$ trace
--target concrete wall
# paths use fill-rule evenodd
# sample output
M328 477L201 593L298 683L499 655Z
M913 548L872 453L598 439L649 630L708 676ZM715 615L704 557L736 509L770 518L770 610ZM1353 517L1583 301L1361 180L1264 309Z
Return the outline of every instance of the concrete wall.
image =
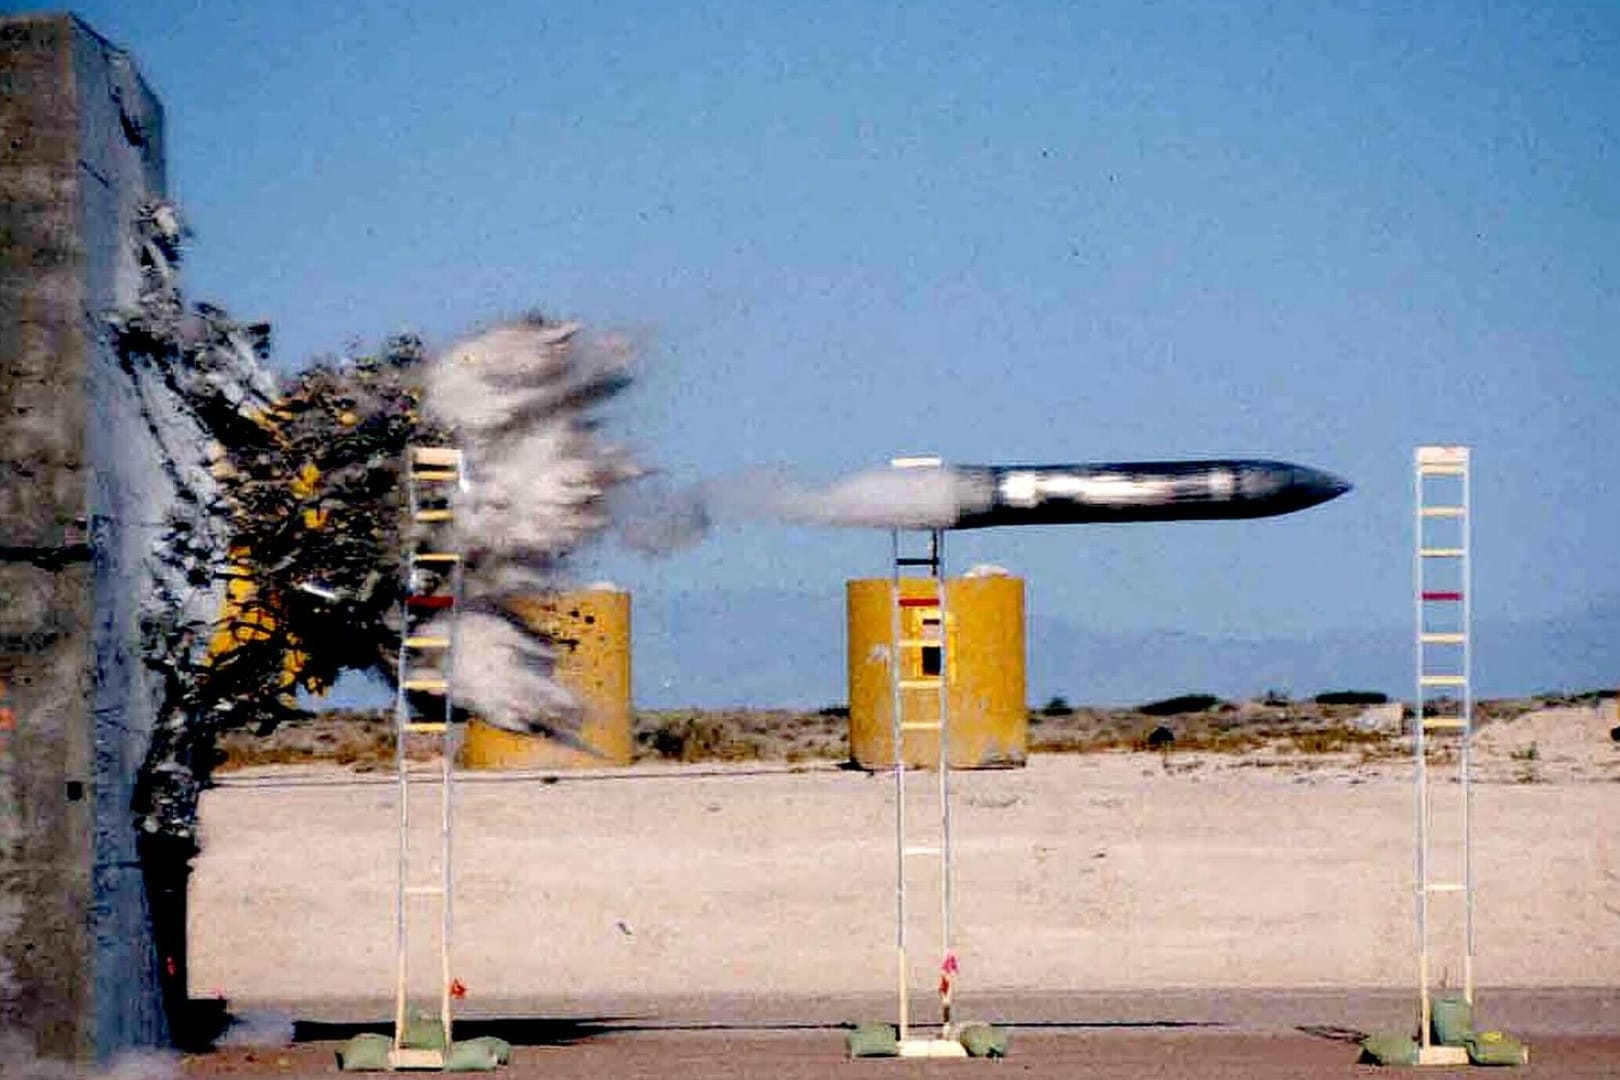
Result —
M158 383L122 368L105 335L102 315L136 300L140 277L130 239L136 207L163 192L162 109L125 56L69 15L0 18L0 461L0 674L15 725L0 734L0 1024L26 1032L40 1055L103 1059L120 1048L167 1043L159 974L130 803L162 691L161 676L140 661L141 603L149 585L144 566L182 480L169 465L174 449L202 438Z

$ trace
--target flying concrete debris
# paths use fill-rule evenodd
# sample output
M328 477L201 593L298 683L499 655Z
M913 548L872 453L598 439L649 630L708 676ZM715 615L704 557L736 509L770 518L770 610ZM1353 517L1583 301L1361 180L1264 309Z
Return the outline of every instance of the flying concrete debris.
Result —
M1327 472L1284 462L1248 459L1169 462L1092 463L1044 465L950 465L933 458L897 459L892 467L863 471L819 489L778 490L769 501L772 515L798 523L866 527L963 530L1006 526L1259 518L1295 512L1330 500L1351 489L1351 484Z

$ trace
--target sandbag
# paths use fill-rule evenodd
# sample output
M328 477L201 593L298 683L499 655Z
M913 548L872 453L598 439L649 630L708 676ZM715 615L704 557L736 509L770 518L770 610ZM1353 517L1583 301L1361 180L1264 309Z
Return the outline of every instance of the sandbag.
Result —
M857 1026L846 1035L846 1045L849 1058L894 1057L899 1055L898 1039L895 1026L885 1023L870 1023Z
M444 1026L439 1018L421 1015L407 1021L401 1041L403 1047L412 1049L444 1051L445 1047Z
M336 1053L339 1071L384 1071L389 1069L389 1057L393 1044L391 1037L375 1033L362 1033L351 1038Z
M1431 1006L1431 1040L1434 1044L1444 1046L1463 1046L1472 1031L1472 1006L1464 997L1448 996L1435 999Z
M1370 1034L1361 1040L1362 1062L1383 1066L1416 1066L1418 1059L1418 1046L1416 1040L1404 1031L1383 1031Z
M456 1041L455 1046L458 1048L466 1046L481 1046L487 1048L494 1058L498 1065L506 1065L509 1061L511 1049L511 1044L505 1040L495 1036L481 1036L473 1039Z
M1002 1058L1006 1056L1009 1043L1009 1034L1006 1029L987 1024L978 1023L964 1026L959 1033L958 1040L971 1058Z
M494 1048L478 1040L454 1042L444 1059L443 1071L448 1072L481 1071L492 1071L499 1065Z
M1465 1044L1470 1063L1477 1066L1516 1066L1528 1062L1524 1046L1517 1038L1499 1031L1488 1031L1470 1035Z

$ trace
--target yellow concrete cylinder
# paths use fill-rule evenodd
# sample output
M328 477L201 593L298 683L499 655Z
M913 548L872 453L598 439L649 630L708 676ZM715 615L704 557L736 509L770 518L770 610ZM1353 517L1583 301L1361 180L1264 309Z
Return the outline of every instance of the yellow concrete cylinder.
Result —
M461 764L470 769L565 768L629 764L632 756L631 645L630 594L615 589L593 588L546 596L529 597L510 602L511 609L529 624L549 635L557 654L555 676L584 706L578 747L542 736L513 733L475 720L468 725L461 753Z
M1023 581L1003 573L952 578L946 582L945 626L949 764L955 769L1023 765L1027 754L1028 720L1026 697ZM892 579L857 579L846 583L850 743L852 760L867 769L893 766L893 695L890 666L894 603ZM938 730L910 730L903 733L902 754L907 765L932 768L938 761ZM939 608L903 605L901 639L930 640L939 638ZM923 723L938 719L938 692L910 690L902 694L904 721ZM915 678L938 673L939 653L929 648L900 648L901 678ZM922 599L933 595L934 581L920 578L902 578L902 597Z

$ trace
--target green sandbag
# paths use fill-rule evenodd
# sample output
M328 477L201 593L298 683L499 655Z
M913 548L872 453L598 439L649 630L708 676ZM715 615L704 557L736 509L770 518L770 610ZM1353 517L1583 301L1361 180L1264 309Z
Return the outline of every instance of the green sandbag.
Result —
M444 1051L445 1047L444 1028L441 1019L420 1015L415 1018L407 1021L401 1042L404 1048L412 1049Z
M897 1033L893 1025L885 1023L868 1023L857 1026L846 1035L847 1055L852 1058L883 1057L896 1057L899 1053Z
M499 1064L494 1048L478 1040L470 1040L463 1042L455 1042L445 1056L443 1067L444 1072L485 1071L493 1071Z
M337 1063L340 1071L381 1071L389 1069L389 1056L393 1043L390 1037L374 1033L362 1033L351 1038L337 1053Z
M1465 1043L1470 1063L1477 1066L1517 1066L1528 1062L1523 1044L1516 1038L1499 1031L1488 1031L1470 1035Z
M1384 1066L1416 1066L1418 1059L1418 1046L1416 1040L1404 1031L1382 1031L1370 1034L1361 1040L1362 1062Z
M472 1039L455 1041L455 1049L471 1046L481 1046L487 1048L494 1058L497 1065L506 1065L509 1061L511 1049L511 1044L505 1040L495 1036L483 1036Z
M987 1024L978 1023L964 1026L959 1033L958 1040L971 1058L1005 1058L1009 1043L1009 1034L1006 1029Z
M1464 997L1448 996L1435 999L1431 1007L1431 1039L1437 1045L1459 1047L1464 1045L1472 1030L1472 1006Z

